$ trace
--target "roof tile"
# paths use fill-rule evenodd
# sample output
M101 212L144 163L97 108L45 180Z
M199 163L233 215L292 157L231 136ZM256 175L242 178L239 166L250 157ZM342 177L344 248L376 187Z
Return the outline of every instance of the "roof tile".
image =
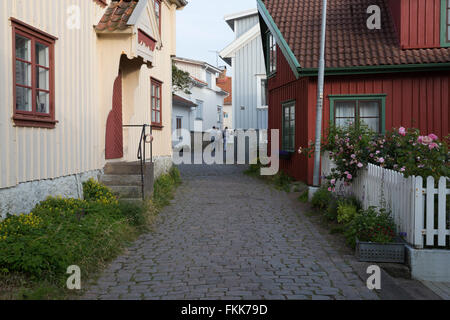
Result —
M435 63L450 62L450 48L416 49L401 49L395 27L385 0L328 0L326 51L326 68L412 64ZM303 68L317 68L319 63L319 48L321 32L321 22L322 2L317 0L262 0L286 41ZM367 15L366 11L369 6L377 4L382 10L382 28L378 30L369 30L366 25Z
M128 21L136 7L139 0L112 0L100 21L96 27L96 31L108 31L123 30L128 27Z

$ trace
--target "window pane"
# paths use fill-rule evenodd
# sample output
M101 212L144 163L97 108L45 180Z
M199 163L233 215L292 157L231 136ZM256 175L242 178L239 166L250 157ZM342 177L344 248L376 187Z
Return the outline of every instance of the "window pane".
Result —
M43 68L37 67L36 66L37 71L36 74L37 88L46 90L50 90L49 85L49 70Z
M380 115L380 110L379 103L373 101L369 102L365 101L360 101L359 104L360 117L379 117Z
M162 87L158 86L155 88L156 92L156 97L159 98L161 97L161 88Z
M161 121L160 112L156 112L156 123L160 123Z
M362 118L361 121L365 123L371 129L375 132L380 132L379 121L380 121L379 118Z
M45 92L38 91L37 93L36 106L36 112L43 113L49 113L49 94Z
M30 64L19 61L16 60L16 83L19 84L27 86L31 86L31 66Z
M350 102L336 102L336 109L335 116L338 117L355 117L355 102Z
M31 44L31 40L28 39L20 35L16 34L15 38L16 44L16 58L19 58L27 61L31 61L31 49L30 51Z
M156 109L159 110L160 110L160 105L161 101L158 99L157 98L156 105Z
M156 120L155 113L156 112L152 110L151 115L152 113L152 122L154 123Z
M266 106L267 104L267 81L266 79L262 79L261 82L261 106Z
M291 106L290 110L291 116L291 120L295 120L295 105L294 105L292 106Z
M336 126L339 127L346 127L350 125L350 123L354 123L354 118L336 118Z
M43 66L48 67L49 67L49 50L47 46L39 43L36 43L36 63Z
M23 88L23 87L16 86L16 110L25 111L32 111L31 102L32 89Z

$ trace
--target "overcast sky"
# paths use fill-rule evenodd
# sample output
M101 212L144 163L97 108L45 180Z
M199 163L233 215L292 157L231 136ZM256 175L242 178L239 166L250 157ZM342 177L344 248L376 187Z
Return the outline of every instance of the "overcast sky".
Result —
M177 12L177 56L204 61L216 66L216 54L209 51L220 51L234 40L234 33L224 20L224 16L249 9L256 8L256 0L188 0L189 4L182 10ZM226 64L219 58L219 67Z

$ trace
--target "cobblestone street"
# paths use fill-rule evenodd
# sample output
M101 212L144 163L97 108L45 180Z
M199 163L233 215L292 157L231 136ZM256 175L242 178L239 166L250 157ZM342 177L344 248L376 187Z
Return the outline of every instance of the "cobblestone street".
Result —
M257 179L245 176L241 167L235 166L180 166L183 181L171 206L167 207L162 211L153 231L141 237L125 254L114 261L104 272L96 284L89 289L84 298L91 299L287 299L379 299L376 294L368 290L351 265L348 259L355 259L350 255L343 255L324 238L317 229L304 215L300 206L286 194Z

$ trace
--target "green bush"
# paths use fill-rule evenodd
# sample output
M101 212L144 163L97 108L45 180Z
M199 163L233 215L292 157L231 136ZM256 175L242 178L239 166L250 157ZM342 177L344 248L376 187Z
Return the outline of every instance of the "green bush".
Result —
M325 187L320 187L313 196L311 202L313 207L317 209L323 210L327 209L328 206L333 197L331 192L326 189Z
M113 203L117 203L116 197L114 196L109 188L91 178L87 181L83 183L83 191L85 200L90 201L96 201L101 202L105 204Z
M175 167L167 175L163 175L155 184L155 193L153 199L145 205L141 205L119 201L114 197L108 188L92 180L87 181L83 186L85 193L85 200L67 199L50 197L36 206L29 215L9 216L0 223L0 269L2 273L25 277L26 281L31 280L30 284L36 284L39 291L45 283L45 292L52 292L51 288L47 288L47 284L56 288L64 288L67 266L76 265L81 268L83 279L98 270L120 253L124 245L135 238L148 224L150 214L157 212L163 205L167 204L167 199L173 196L175 186L181 182L179 171ZM27 296L35 296L31 293L27 292Z
M349 201L347 200L340 200L338 202L337 215L337 219L338 223L345 224L346 224L352 221L356 215L358 211L357 207Z
M338 201L337 199L333 197L329 203L328 206L327 210L324 213L325 217L330 221L337 221L338 215Z
M389 213L383 210L379 212L373 206L367 210L360 211L348 225L345 235L349 244L353 247L355 247L357 237L360 241L369 242L381 243L383 244L392 242L395 237L395 225Z

